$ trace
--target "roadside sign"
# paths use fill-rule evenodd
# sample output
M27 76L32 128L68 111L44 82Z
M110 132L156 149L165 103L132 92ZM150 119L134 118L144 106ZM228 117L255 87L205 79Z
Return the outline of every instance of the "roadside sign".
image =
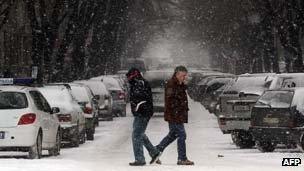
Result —
M14 79L12 78L1 78L0 80L0 84L3 85L9 85L14 83Z
M31 77L35 79L37 79L38 71L38 66L32 66L32 71L31 75L33 75Z

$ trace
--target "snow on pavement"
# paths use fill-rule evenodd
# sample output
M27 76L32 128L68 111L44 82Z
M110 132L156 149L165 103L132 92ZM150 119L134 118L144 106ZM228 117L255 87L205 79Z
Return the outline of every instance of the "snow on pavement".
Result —
M0 171L97 171L117 171L121 170L128 171L135 171L139 170L152 171L159 171L210 170L268 170L303 170L304 164L297 167L291 167L285 168L280 165L284 157L300 157L303 161L304 155L298 150L279 149L272 153L261 153L256 149L239 149L234 146L229 135L223 135L218 128L216 118L210 114L199 104L190 100L189 123L185 125L187 134L187 154L189 159L195 162L195 166L177 166L177 146L176 142L172 143L164 152L161 157L163 165L147 165L143 167L131 167L127 164L134 160L131 140L132 124L133 118L129 112L127 118L117 118L112 122L102 122L96 131L95 140L91 142L89 141L77 148L63 148L59 157L52 157L46 156L39 160L31 160L25 159L17 153L0 152ZM161 115L152 118L146 132L152 143L156 145L168 132L168 125L163 119ZM146 161L149 162L150 158L145 150ZM13 154L13 157L9 156Z

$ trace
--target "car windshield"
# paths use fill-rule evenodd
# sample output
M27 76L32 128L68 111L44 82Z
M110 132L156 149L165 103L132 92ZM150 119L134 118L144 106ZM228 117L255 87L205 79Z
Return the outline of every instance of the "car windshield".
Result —
M0 92L0 109L18 109L27 108L28 106L28 102L25 94L24 93L14 92Z
M257 102L257 105L265 105L272 108L289 108L291 104L293 96L294 93L291 91L266 91Z

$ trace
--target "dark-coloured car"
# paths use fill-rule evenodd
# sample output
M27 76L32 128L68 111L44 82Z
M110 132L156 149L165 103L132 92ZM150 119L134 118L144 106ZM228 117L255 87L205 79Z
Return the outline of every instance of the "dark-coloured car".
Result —
M248 74L242 75L235 79L231 84L231 86L228 86L219 97L219 111L217 112L218 120L219 127L224 134L231 134L232 140L238 147L243 148L252 148L255 144L249 131L250 122L251 116L251 109L255 104L258 98L262 95L265 90L268 90L273 78L274 74L270 73L265 73L263 74Z
M219 96L224 90L225 86L231 82L234 78L235 77L215 77L207 83L206 82L206 87L204 90L204 91L201 96L202 96L201 104L211 113L215 113L217 104L218 104Z
M200 96L201 98L199 91L200 93L200 87L199 83L204 84L204 83L210 81L207 79L217 76L233 76L233 74L217 72L215 71L207 71L201 70L203 71L193 70L189 70L189 78L188 89L188 93L190 97L191 98L195 101L200 101Z
M255 105L252 110L251 117L251 125L250 129L255 140L258 148L262 152L270 152L274 151L277 144L283 144L290 148L298 145L304 150L304 97L303 99L304 92L304 88L296 88L294 89L288 89L270 90L266 91L259 99Z

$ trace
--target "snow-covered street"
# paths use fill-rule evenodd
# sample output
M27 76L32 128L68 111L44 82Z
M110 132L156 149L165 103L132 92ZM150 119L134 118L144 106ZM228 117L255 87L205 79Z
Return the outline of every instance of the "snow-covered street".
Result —
M9 157L10 153L1 152L0 167L0 171L81 171L139 170L153 171L168 170L176 171L189 170L285 170L296 169L303 170L303 164L297 167L285 168L280 165L284 157L299 157L303 160L303 154L296 150L287 150L283 149L270 153L262 153L255 149L238 149L233 145L229 135L223 135L220 131L217 126L216 118L210 114L199 104L190 100L190 111L189 124L186 125L187 135L187 150L188 158L195 162L195 166L176 166L177 154L176 143L174 143L166 149L161 157L162 165L147 165L143 167L131 167L127 164L134 160L131 142L132 121L133 119L129 111L127 118L117 118L112 122L102 122L97 129L96 138L93 142L88 142L82 145L78 148L63 148L59 157L50 157L46 156L39 160L31 160L20 157ZM152 118L146 132L153 144L157 144L166 134L168 130L166 123L160 115ZM149 162L150 158L145 151L146 161Z

